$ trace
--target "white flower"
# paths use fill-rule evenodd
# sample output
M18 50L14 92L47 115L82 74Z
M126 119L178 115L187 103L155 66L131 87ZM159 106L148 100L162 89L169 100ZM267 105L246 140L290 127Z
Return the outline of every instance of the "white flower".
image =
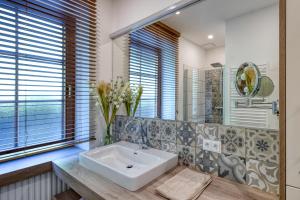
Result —
M249 90L248 87L246 87L243 89L246 94L248 94Z

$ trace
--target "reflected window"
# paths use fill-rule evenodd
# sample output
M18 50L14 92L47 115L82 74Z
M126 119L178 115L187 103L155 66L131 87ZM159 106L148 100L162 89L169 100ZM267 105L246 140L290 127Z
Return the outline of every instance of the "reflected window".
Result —
M130 34L129 55L129 80L131 85L143 85L143 92L138 110L136 115L140 117L156 118L175 120L176 118L176 99L177 89L178 41L179 33L164 24L160 22L155 23L133 32Z

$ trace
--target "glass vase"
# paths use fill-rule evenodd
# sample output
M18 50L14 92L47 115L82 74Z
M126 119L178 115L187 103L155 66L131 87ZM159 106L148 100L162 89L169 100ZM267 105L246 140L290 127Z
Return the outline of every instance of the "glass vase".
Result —
M112 144L112 140L111 129L111 124L108 124L106 128L106 134L104 140L104 145L107 145Z

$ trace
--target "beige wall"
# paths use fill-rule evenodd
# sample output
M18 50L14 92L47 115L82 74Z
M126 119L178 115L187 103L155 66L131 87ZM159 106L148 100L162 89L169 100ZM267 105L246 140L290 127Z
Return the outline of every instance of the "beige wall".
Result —
M299 62L300 54L300 15L299 11L300 7L300 0L287 0L287 48L286 85L286 152L286 162L287 166L286 173L287 177L286 184L292 187L287 187L287 194L288 200L300 200L300 144L299 146L300 138L300 103L299 82L300 66Z

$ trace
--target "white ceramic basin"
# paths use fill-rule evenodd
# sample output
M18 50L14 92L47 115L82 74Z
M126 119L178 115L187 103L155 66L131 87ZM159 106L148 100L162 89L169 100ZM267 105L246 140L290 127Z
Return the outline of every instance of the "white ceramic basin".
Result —
M135 191L151 181L177 165L177 155L170 153L150 148L149 149L141 150L138 149L138 145L126 142L119 142L114 144L102 147L97 148L90 151L84 152L79 155L79 163L86 168L107 178L119 185L131 191Z

